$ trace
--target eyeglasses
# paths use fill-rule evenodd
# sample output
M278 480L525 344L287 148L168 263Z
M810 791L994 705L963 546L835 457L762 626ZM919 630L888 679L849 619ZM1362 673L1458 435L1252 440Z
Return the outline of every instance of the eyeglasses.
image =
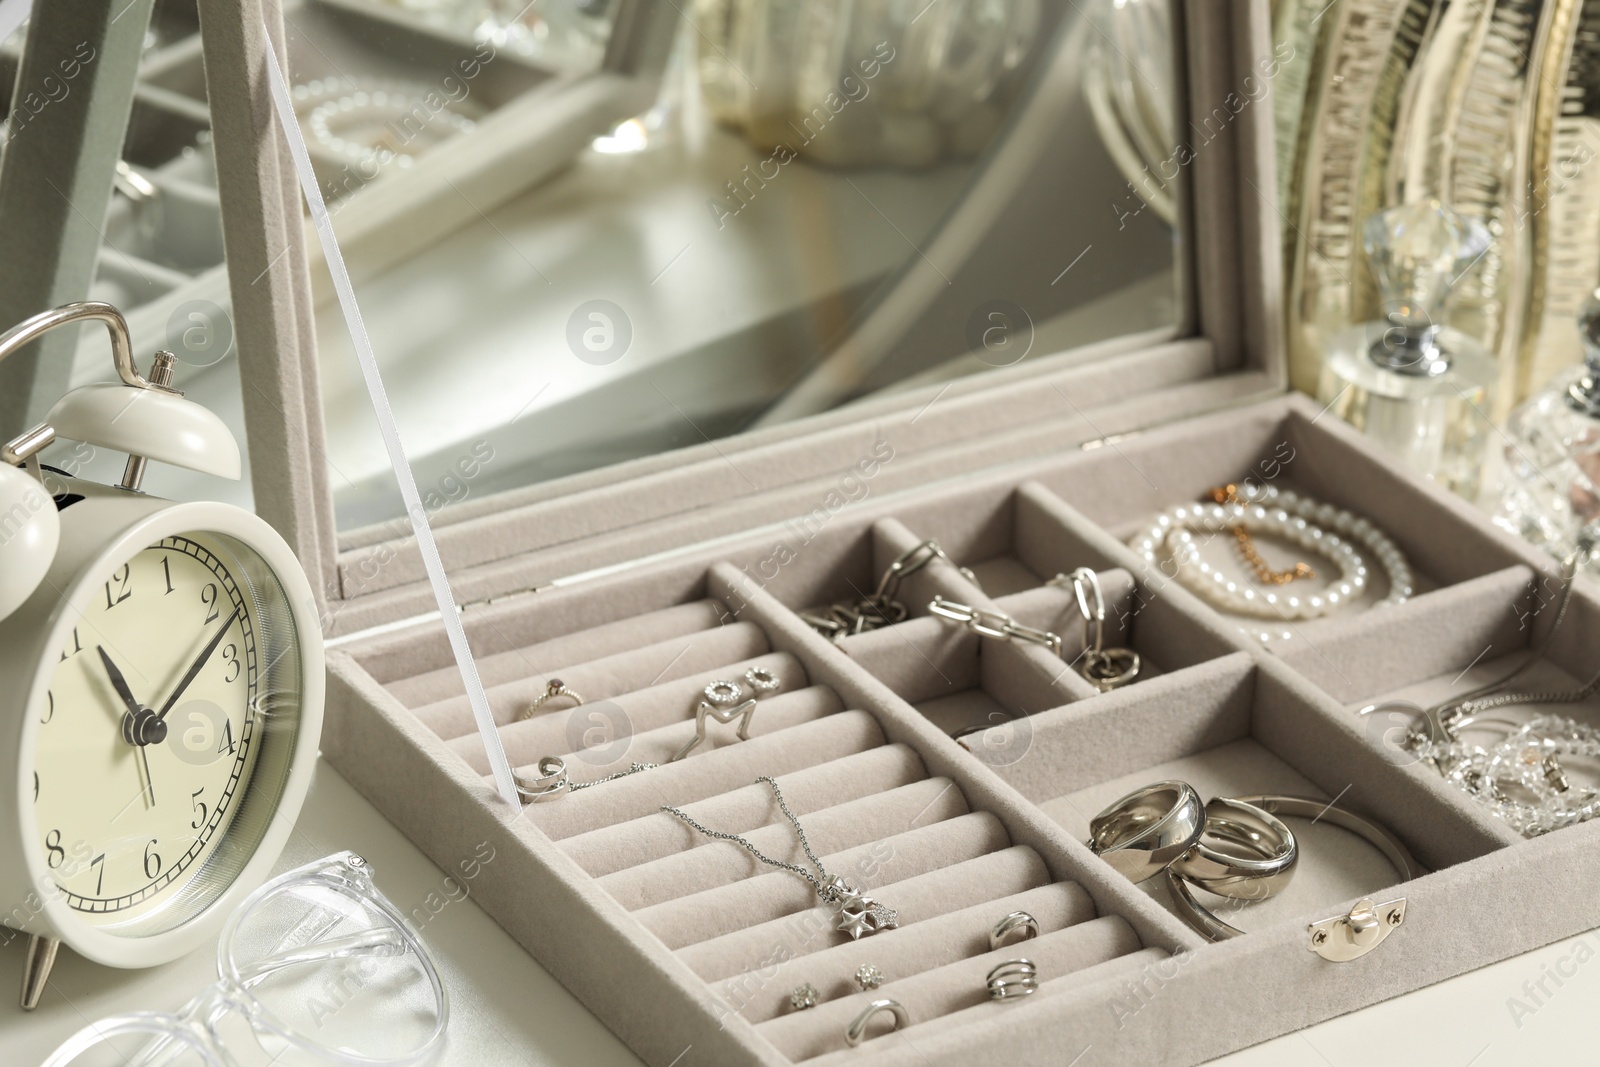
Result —
M448 1017L447 996L431 957L394 905L373 885L371 868L361 857L347 851L310 863L267 882L248 897L223 929L218 955L219 981L202 991L176 1013L137 1012L109 1017L82 1029L58 1048L41 1067L86 1067L106 1063L136 1067L240 1067L258 1051L279 1067L300 1063L401 1067L421 1062L441 1047Z

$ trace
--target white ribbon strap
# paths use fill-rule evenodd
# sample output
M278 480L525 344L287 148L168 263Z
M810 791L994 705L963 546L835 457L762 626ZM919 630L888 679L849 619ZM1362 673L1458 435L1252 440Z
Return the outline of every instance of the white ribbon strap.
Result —
M401 440L372 347L291 100L289 89L263 22L270 89L277 117L289 144L290 151L339 300L379 427L449 639L500 795L510 804L521 808L511 769L505 754L415 480Z

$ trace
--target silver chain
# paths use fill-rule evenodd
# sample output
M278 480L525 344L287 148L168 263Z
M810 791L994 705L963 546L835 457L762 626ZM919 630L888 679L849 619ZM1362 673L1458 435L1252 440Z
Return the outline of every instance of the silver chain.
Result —
M569 782L567 787L569 792L587 788L619 779L640 772L658 768L659 764L634 762L626 769L585 783L575 783Z
M672 814L703 835L713 838L732 842L741 846L763 863L799 874L809 882L820 897L827 898L823 882L831 877L811 848L806 834L798 819L789 808L775 778L764 775L755 780L769 785L780 809L792 825L805 854L816 867L818 876L802 866L775 859L764 854L745 837L708 828L680 809L663 804L661 810Z
M1445 719L1452 712L1471 714L1503 706L1533 703L1575 703L1583 700L1600 690L1600 671L1578 690L1560 691L1551 690L1493 695L1527 672L1548 650L1567 613L1576 584L1576 573L1596 547L1586 539L1562 561L1563 590L1557 613L1549 629L1531 654L1517 667L1499 679L1435 706L1433 713Z
M1010 616L997 610L979 608L946 599L941 595L937 595L927 608L930 613L963 624L971 631L985 637L1003 640L1020 640L1041 645L1050 649L1059 657L1062 651L1062 638L1055 633L1023 625Z

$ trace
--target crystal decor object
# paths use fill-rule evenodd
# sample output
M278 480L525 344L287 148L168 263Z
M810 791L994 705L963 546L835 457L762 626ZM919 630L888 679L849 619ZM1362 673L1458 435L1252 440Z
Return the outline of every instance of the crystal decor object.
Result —
M1363 229L1363 245L1381 292L1383 318L1339 331L1326 350L1319 391L1320 400L1402 462L1471 499L1478 493L1490 398L1498 372L1493 357L1477 341L1443 324L1449 290L1483 255L1491 239L1483 226L1434 200L1399 206L1371 216Z
M1577 318L1586 363L1562 375L1511 413L1506 425L1506 473L1496 523L1563 558L1575 550L1581 529L1600 522L1600 294L1598 290L1587 302Z

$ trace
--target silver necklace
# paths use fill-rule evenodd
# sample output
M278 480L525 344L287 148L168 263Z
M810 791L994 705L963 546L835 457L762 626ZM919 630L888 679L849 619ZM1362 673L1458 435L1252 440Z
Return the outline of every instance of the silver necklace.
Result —
M816 869L816 874L804 866L786 862L767 856L745 837L708 828L683 811L673 806L663 805L661 810L672 814L703 835L738 844L763 863L795 873L806 879L823 902L836 910L836 930L848 933L853 940L882 930L898 928L897 912L851 886L838 876L830 875L813 851L803 827L789 808L776 780L770 776L762 776L755 781L768 784L781 811L790 822L807 857Z

